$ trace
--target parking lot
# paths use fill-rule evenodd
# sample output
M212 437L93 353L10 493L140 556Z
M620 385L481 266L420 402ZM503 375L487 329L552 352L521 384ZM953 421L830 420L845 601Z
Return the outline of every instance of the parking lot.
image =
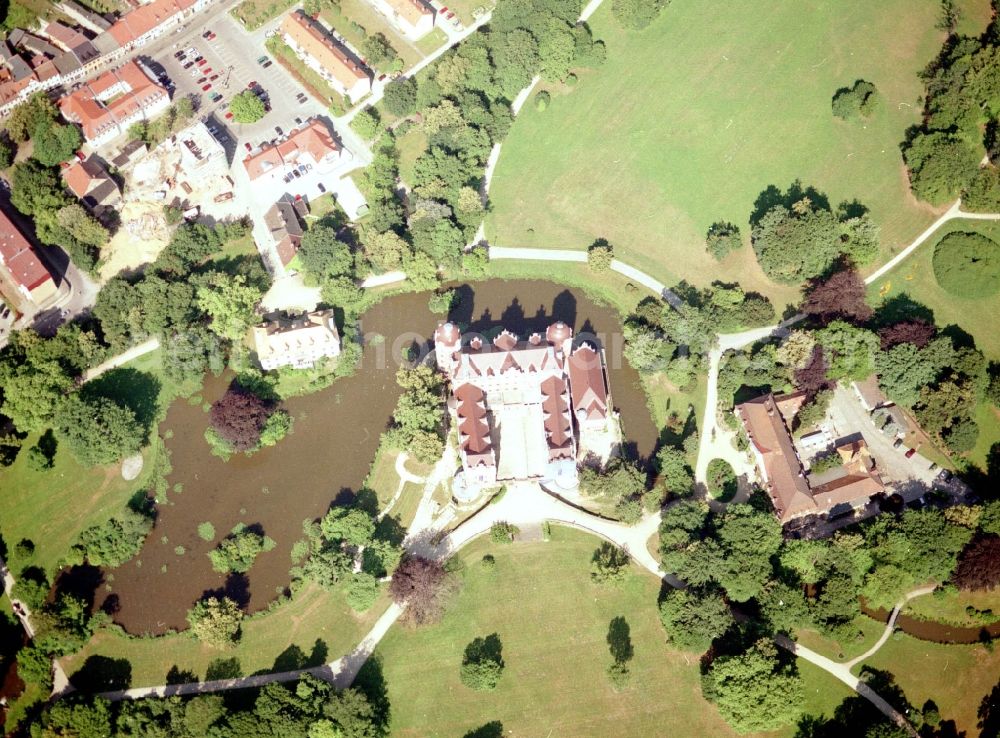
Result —
M197 28L195 33L180 41L157 60L175 86L172 96L195 95L201 102L198 112L202 118L214 113L214 118L227 126L241 145L246 141L256 146L277 136L275 125L286 131L296 126L295 118L305 119L312 115L326 113L325 108L311 97L267 54L259 34L247 34L235 19L227 14L216 19L208 26ZM229 102L235 95L249 87L252 82L264 91L271 109L262 120L252 124L238 124L224 118ZM192 48L196 54L188 52L185 58L179 60L175 54ZM257 59L266 55L272 63L264 67ZM203 34L210 31L216 35L213 39L204 39ZM222 96L217 101L210 100L213 93ZM197 56L203 57L202 63L192 63ZM185 64L193 64L185 70Z

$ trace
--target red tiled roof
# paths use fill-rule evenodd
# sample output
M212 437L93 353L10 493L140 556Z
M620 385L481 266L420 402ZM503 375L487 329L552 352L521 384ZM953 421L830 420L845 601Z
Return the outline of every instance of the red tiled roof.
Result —
M190 6L191 2L180 3L175 0L155 0L150 3L139 7L127 13L118 21L111 26L108 33L123 47L144 35L154 28L169 20L183 9Z
M601 356L593 347L583 342L572 354L568 360L571 390L574 413L588 420L599 420L608 416L607 390Z
M135 62L131 61L119 68L105 73L60 100L59 105L65 119L81 124L85 137L89 140L99 137L109 126L130 118L138 111L169 97L167 91L147 77ZM112 88L120 84L127 90L105 102L100 98L107 97Z
M82 199L87 195L93 183L102 181L108 177L103 169L93 159L89 159L84 162L74 159L72 163L62 169L62 178L67 187L77 198Z
M0 210L0 257L14 281L29 292L52 278L51 274L39 258L37 252L15 225L4 213Z
M420 0L386 0L389 6L400 16L412 25L416 25L426 16L433 16L433 11L428 5Z
M553 376L546 379L541 383L543 422L549 449L549 459L553 460L561 458L573 458L573 437L572 422L566 397L567 386L564 380L559 377Z
M326 125L320 119L312 119L304 128L294 131L276 146L266 145L259 152L247 156L243 161L244 166L250 179L253 180L286 163L293 164L302 153L308 153L316 163L330 154L337 151L338 147Z
M470 465L493 465L491 452L492 448L489 425L486 415L485 396L481 389L470 383L465 383L455 388L454 393L457 403L458 429L461 449L467 455Z
M345 88L351 89L359 80L369 79L368 71L339 43L318 23L309 18L301 9L288 14L282 23L281 30L308 54L314 58Z

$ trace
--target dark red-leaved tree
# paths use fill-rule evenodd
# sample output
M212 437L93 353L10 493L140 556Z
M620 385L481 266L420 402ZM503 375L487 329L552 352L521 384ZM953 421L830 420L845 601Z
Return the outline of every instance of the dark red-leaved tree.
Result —
M404 618L416 625L433 622L439 619L443 611L445 598L453 588L452 581L441 562L418 556L405 556L393 573L389 591L394 601L399 604L406 604Z
M935 335L937 329L933 325L921 320L914 320L896 323L879 329L878 333L880 337L882 350L886 350L898 344L906 342L914 345L919 348L925 347Z
M866 301L866 291L865 284L855 269L848 268L833 274L824 281L817 281L812 284L801 306L802 311L808 315L814 316L824 323L839 319L862 323L871 318L873 311Z
M992 590L1000 585L1000 536L994 535L985 535L975 539L968 544L961 554L953 578L955 585L964 590Z
M245 451L255 448L260 440L261 432L273 409L271 403L236 385L232 385L221 398L212 405L210 415L211 426L232 446L234 451Z
M794 381L797 389L805 391L810 399L819 391L828 387L830 382L827 376L827 365L821 345L815 345L807 363L802 368L795 370Z

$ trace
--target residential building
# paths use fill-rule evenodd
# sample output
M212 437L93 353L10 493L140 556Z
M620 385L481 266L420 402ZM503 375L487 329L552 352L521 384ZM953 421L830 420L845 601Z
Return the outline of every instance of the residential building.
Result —
M834 447L844 463L818 475L809 475L803 467L790 432L793 419L805 400L801 392L791 395L765 395L738 405L735 410L749 438L750 449L762 481L780 522L785 524L795 519L815 515L840 515L867 504L873 496L884 493L885 489L867 445L860 436L843 440Z
M296 170L303 172L316 168L328 168L336 163L341 155L341 150L333 138L331 131L323 121L317 118L310 118L303 127L293 130L276 144L267 144L244 158L243 164L250 180L262 184L279 182Z
M122 201L122 193L117 183L113 180L101 161L93 155L82 162L76 159L62 168L62 176L65 186L96 216L101 216L105 211L117 208Z
M578 438L585 426L607 422L611 408L604 354L588 342L573 346L572 329L562 321L551 324L543 335L535 332L523 340L504 329L489 343L478 335L465 342L455 323L440 323L434 334L435 354L438 367L449 379L451 394L449 405L459 436L459 449L463 470L456 482L456 496L472 500L481 488L505 481L526 480L553 481L562 486L575 487Z
M37 309L49 305L56 298L58 290L52 275L40 258L36 250L8 217L0 210L0 292L23 313L30 308Z
M335 38L324 26L301 10L295 10L284 18L281 28L284 40L306 64L324 79L338 92L357 101L371 90L371 73L353 53Z
M107 31L111 27L112 23L102 16L86 8L73 0L64 0L55 7L67 16L97 34Z
M98 147L124 134L133 123L153 118L169 108L169 96L168 91L148 77L136 63L131 61L118 68L107 72L92 80L60 99L59 106L64 118L80 125L85 139L93 146Z
M116 41L119 47L127 51L142 45L164 34L191 15L207 6L211 0L154 0L146 4L140 5L124 15L108 29L107 33Z
M262 369L271 370L286 366L297 368L309 368L322 358L339 356L340 350L340 338L336 327L333 310L329 309L306 313L295 317L278 317L252 329L252 345Z
M428 33L433 29L435 21L435 12L429 3L419 0L373 0L374 7L383 15L407 38L412 41L420 38Z
M307 205L303 199L294 199L290 197L283 197L274 204L263 217L268 236L274 245L282 264L286 266L294 259L298 251L304 231L303 221L308 211Z

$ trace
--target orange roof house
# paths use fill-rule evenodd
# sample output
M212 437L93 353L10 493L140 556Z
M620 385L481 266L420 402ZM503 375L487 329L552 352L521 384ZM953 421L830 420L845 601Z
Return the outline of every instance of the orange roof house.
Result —
M114 208L121 200L121 192L118 186L104 167L95 157L91 157L82 162L75 159L61 170L62 176L65 186L92 211L98 214L109 208Z
M776 515L783 524L800 517L828 513L841 506L857 507L868 502L872 496L882 493L885 489L869 450L863 439L850 440L837 446L836 450L844 463L828 471L813 475L807 474L795 448L789 428L802 400L794 395L776 395L769 394L738 405L735 410L747 433L755 460Z
M338 41L319 23L308 16L301 10L297 10L284 17L281 28L285 41L310 67L331 84L340 94L349 96L355 101L371 90L371 72L347 48Z
M19 304L27 301L34 307L39 307L50 301L56 296L57 288L52 276L48 269L40 259L36 250L8 217L0 210L0 285L8 299Z
M183 10L192 4L186 0L182 3L177 0L153 0L153 2L140 6L127 13L111 26L108 32L122 48L128 48L144 41L169 26L180 22Z
M303 164L316 165L329 163L339 155L340 149L327 126L320 119L314 118L308 121L304 128L293 130L290 134L275 145L268 144L244 158L243 165L251 181L257 180L263 177L273 178L282 177L291 170Z
M424 35L433 29L435 18L435 13L432 7L422 0L374 0L375 7L409 39L414 40Z
M169 95L166 90L148 77L133 60L116 69L109 71L86 83L73 92L60 99L59 106L64 118L80 125L84 136L92 145L98 146L125 133L132 123L151 118L164 111L169 105Z

